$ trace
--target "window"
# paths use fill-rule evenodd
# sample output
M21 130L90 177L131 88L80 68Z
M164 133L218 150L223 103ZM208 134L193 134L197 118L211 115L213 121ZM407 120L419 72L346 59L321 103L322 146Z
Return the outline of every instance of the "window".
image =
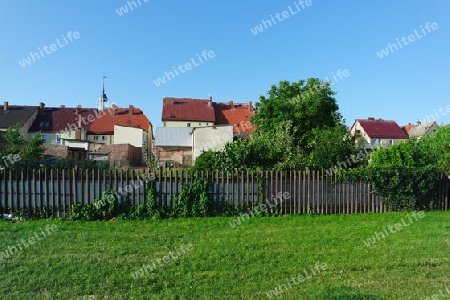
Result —
M187 127L191 127L191 123L187 123Z
M102 136L102 140L106 140L106 137L104 136Z
M56 135L56 141L59 143L61 140L61 135Z
M94 136L93 140L94 138L94 140L98 140L98 136Z
M42 135L42 140L45 144L46 143L46 139L47 139L46 135Z
M201 123L199 123L199 126L201 126Z

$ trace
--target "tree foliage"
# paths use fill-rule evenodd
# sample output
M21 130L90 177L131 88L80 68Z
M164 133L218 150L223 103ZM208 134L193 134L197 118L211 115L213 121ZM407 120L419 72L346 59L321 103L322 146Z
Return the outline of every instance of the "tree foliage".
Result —
M43 142L41 133L35 134L33 138L29 142L25 141L20 132L21 126L17 125L12 127L8 128L5 134L5 139L7 143L6 147L0 151L1 156L14 155L18 154L22 162L26 161L30 165L38 165L42 160L45 149L43 145Z
M338 106L336 100L333 96L336 94L331 88L330 83L313 78L306 80L301 80L297 82L282 81L278 85L272 85L271 89L267 92L267 97L261 95L258 103L256 103L257 111L251 122L256 125L256 130L260 132L273 133L278 123L285 121L292 121L293 126L290 132L297 146L305 147L311 142L308 138L312 130L317 129L332 128L343 123L342 117L338 111Z
M306 168L320 170L329 168L357 153L359 149L355 148L355 140L350 135L338 110L336 99L332 96L336 94L331 88L330 84L314 78L297 82L282 81L277 85L273 85L267 93L267 97L261 95L252 123L256 126L256 130L248 140L238 140L226 145L224 150L216 154L206 153L197 159L195 168L214 168L222 170L248 169L279 170L297 170ZM214 163L204 163L211 159Z

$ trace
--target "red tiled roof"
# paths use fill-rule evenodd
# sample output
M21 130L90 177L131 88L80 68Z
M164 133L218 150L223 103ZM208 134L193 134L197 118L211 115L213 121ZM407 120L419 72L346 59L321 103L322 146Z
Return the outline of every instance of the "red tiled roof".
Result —
M40 131L45 132L58 132L72 129L78 126L78 120L79 116L77 113L77 109L81 116L86 121L81 123L84 128L88 129L90 124L87 120L88 117L92 118L96 118L98 114L96 109L92 108L72 108L58 107L60 108L52 107L43 107L45 108L40 108L38 114L29 131L32 132L36 132ZM94 117L89 117L92 115Z
M150 131L151 123L139 108L131 107L133 109L133 113L131 116L129 112L130 108L125 109L123 108L116 108L116 116L114 113L114 108L110 108L105 111L101 116L93 121L90 125L88 132L90 134L114 134L114 125L130 127L140 128L147 132Z
M212 106L212 99L209 100L205 99L176 98L171 97L165 97L163 100L162 121L193 121L216 122L214 110Z
M250 120L254 113L251 103L247 104L238 103L234 103L231 101L228 103L214 103L216 121L216 125L224 125L229 124L233 125L233 133L244 132L254 132L254 126L247 126L247 124Z
M399 126L395 121L378 119L378 120L359 119L357 120L366 133L370 138L377 138L400 139L408 139L408 135Z
M402 126L400 127L405 130L406 134L407 133L416 125L409 123L408 125Z

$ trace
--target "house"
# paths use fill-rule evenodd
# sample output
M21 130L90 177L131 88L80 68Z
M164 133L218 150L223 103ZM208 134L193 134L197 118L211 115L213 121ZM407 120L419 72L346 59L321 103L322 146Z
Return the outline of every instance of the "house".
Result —
M202 127L215 125L215 115L211 97L207 99L175 98L171 97L166 97L163 99L162 118L163 127Z
M193 128L185 127L157 127L155 134L155 156L156 166L161 167L183 167L192 165Z
M365 140L366 148L371 149L375 149L380 146L385 147L398 143L409 138L405 131L394 121L390 120L376 119L372 117L367 118L369 119L356 119L350 130L353 136L361 136Z
M211 150L218 151L222 150L227 143L233 141L233 125L216 125L218 126L198 127L194 128L186 127L157 127L155 137L155 157L157 166L161 166L182 167L191 166L197 157L205 151Z
M410 138L419 138L419 139L423 136L431 134L436 131L439 127L436 121L423 123L419 121L415 124L413 124L409 123L408 125L404 126L405 130Z
M92 159L99 160L108 160L113 164L119 161L127 162L134 166L143 163L142 149L146 146L148 153L152 153L153 139L151 123L141 110L131 105L127 108L120 108L115 105L108 107L108 100L103 86L103 91L98 100L98 108L82 108L80 104L74 108L66 108L63 104L59 107L46 107L42 102L39 107L39 111L29 133L29 138L38 132L42 132L46 150L45 154L56 156L68 157L78 160Z
M28 136L28 132L34 121L38 113L38 106L25 106L9 105L9 102L4 101L3 110L0 111L0 144L5 143L4 134L8 128L12 127L18 124L21 128L20 127L20 132L27 140Z
M86 133L89 127L91 121L99 117L98 109L92 108L82 108L80 104L76 107L66 107L62 105L59 107L45 107L45 103L40 103L37 115L28 133L28 139L31 139L37 132L41 132L46 150L45 155L68 157L78 160L86 160L89 149L89 143L86 139Z
M255 110L253 106L251 100L248 104L246 103L234 103L234 101L230 101L227 103L223 103L217 102L213 103L214 109L215 111L216 125L233 125L233 133L234 137L239 137L246 138L253 132L255 128L250 122L250 121L254 114Z

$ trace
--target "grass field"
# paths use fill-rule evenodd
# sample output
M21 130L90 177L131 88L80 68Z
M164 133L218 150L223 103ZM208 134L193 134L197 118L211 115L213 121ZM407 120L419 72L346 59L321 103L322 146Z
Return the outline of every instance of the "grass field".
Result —
M419 218L408 213L390 213L380 214L251 218L234 227L229 224L234 218L183 219L155 221L108 222L74 222L65 220L15 222L0 221L0 298L5 299L270 299L375 299L424 299L438 293L450 297L446 290L450 291L450 212L429 212ZM369 238L374 238L371 246L366 245Z

